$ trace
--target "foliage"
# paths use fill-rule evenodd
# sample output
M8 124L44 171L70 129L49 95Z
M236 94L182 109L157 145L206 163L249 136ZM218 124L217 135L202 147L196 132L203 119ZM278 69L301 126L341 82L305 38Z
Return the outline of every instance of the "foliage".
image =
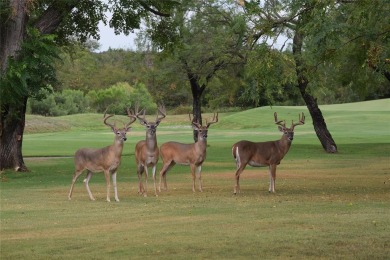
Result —
M310 92L317 98L320 103L344 102L388 97L390 90L389 70L389 64L386 60L390 51L389 46L389 5L384 1L365 1L316 1L308 3L307 1L273 1L245 2L244 7L248 21L248 44L254 47L264 44L270 46L269 51L274 52L277 42L284 38L292 40L294 33L298 30L304 37L304 44L303 57L306 71L305 75L308 79ZM268 66L271 61L270 56L263 52L263 56L259 61L258 71L252 66L248 66L252 75L251 80L255 79L255 84L250 84L247 93L243 98L251 100L259 94L265 97L263 102L271 101L275 98L274 94L284 85L283 80L292 81L288 71L295 71L294 64L287 62L280 72L281 77L271 71ZM279 63L279 55L271 55L275 65ZM271 84L261 84L257 83L273 81ZM275 83L279 86L275 90ZM261 66L262 61L265 65Z
M0 100L2 104L9 102L17 102L17 98L30 97L39 99L43 98L42 92L38 90L42 89L49 91L52 89L52 85L57 84L55 72L56 71L53 65L55 59L59 58L59 51L55 44L55 35L42 35L35 29L28 29L28 38L23 42L18 59L10 58L8 69L2 76L0 80Z
M87 91L103 89L118 82L127 82L132 85L139 81L143 82L143 75L142 71L144 67L141 58L141 54L128 50L115 50L109 49L108 51L101 53L94 53L80 46L70 50L66 49L61 54L61 61L57 62L56 66L58 73L58 78L61 83L61 88L64 89L68 88L73 89L78 89L88 93Z
M308 20L302 28L307 36L306 47L306 56L313 54L307 60L312 68L309 76L313 78L312 90L319 90L323 89L332 96L327 102L344 102L368 99L375 99L390 95L390 77L386 79L384 74L390 71L390 63L385 61L390 52L390 31L388 14L390 6L384 1L368 1L364 0L351 3L327 4L326 8L317 7L313 9Z
M32 114L37 114L47 116L59 116L68 115L87 112L89 107L87 98L86 98L81 90L74 90L66 89L61 92L48 93L42 94L46 97L41 100L31 99L29 104Z
M302 104L302 100L294 86L296 81L295 70L290 50L277 50L274 44L277 36L292 37L289 30L290 22L273 27L267 18L276 17L271 14L291 5L287 10L293 11L296 6L285 0L284 5L263 5L261 10L256 10L259 6L252 3L245 6L246 13L241 13L235 4L228 2L219 5L213 2L183 3L180 11L192 14L186 18L172 15L166 29L175 24L185 21L185 26L179 27L180 35L173 36L177 45L174 49L166 47L169 52L162 52L147 41L137 51L127 50L111 50L101 53L95 53L82 49L77 49L71 54L61 54L62 61L55 66L62 89L78 89L87 94L89 91L103 89L120 82L128 82L131 86L143 82L156 102L163 102L169 107L186 106L191 105L192 99L188 79L180 58L184 56L188 63L195 65L191 68L200 75L200 82L206 82L207 72L213 65L201 62L212 58L201 56L211 50L225 58L229 51L226 46L234 45L234 36L236 42L253 46L252 51L246 54L246 66L240 61L234 62L220 71L210 80L202 98L202 103L211 108L235 106L250 107L262 105L293 105ZM305 57L309 65L310 90L321 104L337 103L380 98L389 96L389 84L379 71L385 71L388 65L386 58L388 54L388 36L385 32L387 24L384 14L389 7L380 1L376 5L367 0L354 3L333 5L329 2L324 2L313 9L309 21L303 28L306 34ZM129 13L131 5L118 13L117 19ZM266 13L256 26L253 22L255 17ZM260 34L259 43L252 44ZM150 36L151 31L146 31L143 36ZM155 20L155 26L161 18L150 18ZM369 64L377 65L377 69L373 69Z
M121 114L126 113L126 109L136 106L138 104L140 108L144 108L149 111L155 111L156 107L157 107L152 98L150 94L144 85L140 83L132 86L125 82L121 82L123 83L118 83L106 89L98 90L93 90L88 92L87 96L91 103L91 107L100 113L104 112L105 110L109 108L109 113L114 113Z
M271 48L266 44L262 44L254 47L249 56L248 54L248 61L245 68L245 73L246 85L243 89L240 99L249 103L253 106L276 105L274 104L297 105L301 105L302 101L300 95L295 87L296 81L297 81L296 76L294 61L291 53L287 51L281 52Z

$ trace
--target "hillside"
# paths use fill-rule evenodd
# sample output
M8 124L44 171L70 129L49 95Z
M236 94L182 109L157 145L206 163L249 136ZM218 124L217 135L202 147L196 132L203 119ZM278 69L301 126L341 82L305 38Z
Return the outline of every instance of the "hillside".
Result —
M384 99L380 100L342 104L326 105L319 106L329 127L341 128L354 126L364 130L378 124L390 125L390 99ZM219 115L219 123L214 125L213 128L230 130L239 129L246 129L257 128L274 129L274 121L273 114L277 111L279 119L284 119L288 122L298 120L298 115L303 111L306 116L306 125L311 125L311 119L306 106L274 106L272 107L261 107L247 110L235 113L223 113ZM98 114L79 114L75 115L56 117L46 117L34 115L27 115L25 133L34 133L57 132L68 131L75 129L81 130L100 129L105 129L102 120L102 115ZM188 115L168 115L161 124L161 128L170 127L177 125L189 125ZM127 116L117 116L116 119L118 125L122 124L127 121ZM213 115L209 113L203 115L204 120L211 117ZM133 124L133 129L143 128L138 124ZM154 115L146 117L154 118Z

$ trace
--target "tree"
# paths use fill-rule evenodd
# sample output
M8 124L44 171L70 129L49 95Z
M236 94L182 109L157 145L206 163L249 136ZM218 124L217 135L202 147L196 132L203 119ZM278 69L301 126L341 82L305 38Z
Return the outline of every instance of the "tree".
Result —
M320 63L330 62L335 54L343 56L345 54L334 50L343 46L340 41L352 42L359 38L367 38L371 34L365 34L368 30L375 31L373 38L378 38L379 35L388 34L383 27L379 26L379 33L377 28L368 28L364 26L366 32L350 33L363 22L355 15L363 12L367 12L367 7L371 7L369 13L372 17L381 12L381 3L377 3L380 9L373 6L376 4L371 1L364 4L352 3L340 1L336 2L331 1L329 2L308 4L295 8L299 13L292 26L293 34L293 53L296 67L297 77L297 86L299 89L312 117L315 131L322 145L326 152L333 153L337 152L337 147L327 127L321 111L318 106L317 99L313 97L308 86L310 81L316 79L321 71L317 68ZM348 20L354 20L359 19L352 24ZM385 17L377 16L375 20ZM378 13L373 10L377 9ZM337 30L337 34L333 33ZM368 85L372 85L367 81Z
M173 17L175 26L170 32L177 32L172 37L173 41L168 45L160 43L159 39L146 34L153 43L164 50L165 54L169 56L177 64L171 68L174 69L179 68L179 70L186 78L192 93L193 102L192 104L194 121L202 124L201 108L202 106L202 97L206 88L214 78L218 72L223 70L234 64L243 63L241 51L242 51L242 39L245 29L245 24L243 20L239 19L235 12L237 11L232 1L205 1L183 1L181 6L177 9ZM197 141L197 133L194 129L194 140Z
M371 1L364 0L360 1L340 1L334 4L328 4L326 8L322 10L316 7L311 14L311 22L305 22L302 31L314 31L315 33L305 33L305 49L317 54L312 59L312 66L317 68L316 75L325 75L331 73L332 77L321 77L325 80L322 84L329 86L334 86L332 90L339 93L348 93L356 98L352 101L386 97L390 95L390 63L388 59L390 52L390 15L390 4L385 1L377 0Z
M384 86L383 80L387 77L390 66L387 59L390 50L389 37L390 33L388 13L390 6L386 1L371 1L367 0L357 1L341 1L327 0L325 1L277 1L251 2L241 1L250 20L255 22L252 27L253 33L248 36L249 44L256 45L258 41L263 43L270 39L274 40L281 35L292 40L292 48L296 78L295 84L305 102L312 117L315 131L325 151L332 153L337 151L337 147L327 127L316 98L313 94L320 87L324 89L347 88L338 92L356 93L362 98L368 97L371 93L375 93L379 90L383 93L390 93ZM326 86L331 82L334 86ZM335 74L328 75L329 71ZM371 73L366 68L371 68ZM372 73L377 73L376 78Z
M113 17L110 21L110 25L120 32L128 33L139 26L142 18L148 17L151 13L161 17L169 16L169 11L178 3L172 0L164 1L152 0L138 1L132 0L110 1L110 6L103 1L91 0L80 1L76 0L50 1L8 0L10 1L1 1L0 16L0 82L1 86L0 107L0 169L11 168L21 171L27 171L22 154L22 145L25 121L25 116L27 101L29 97L36 97L36 93L43 88L47 88L56 81L53 66L53 60L56 56L55 47L66 43L70 36L80 41L84 42L90 37L98 38L98 21L107 23L104 13L107 9L113 12ZM164 25L159 25L163 19L157 18L155 25L157 35L160 29L164 29Z

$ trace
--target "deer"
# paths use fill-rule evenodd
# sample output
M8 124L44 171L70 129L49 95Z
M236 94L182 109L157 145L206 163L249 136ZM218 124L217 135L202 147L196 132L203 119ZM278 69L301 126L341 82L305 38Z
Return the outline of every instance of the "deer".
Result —
M138 193L147 196L147 187L148 171L148 167L152 167L152 170L154 185L155 196L158 196L156 186L156 168L159 158L159 149L157 144L156 131L162 119L166 118L166 111L164 106L162 104L158 107L156 120L153 122L148 122L145 118L145 109L142 117L137 114L140 124L146 127L146 139L138 142L135 147L135 156L137 168L137 172L139 183ZM142 175L145 170L145 186L143 185L142 180ZM135 109L138 110L138 108Z
M127 109L127 113L130 120L123 128L117 128L115 124L108 123L107 120L115 115L106 115L107 109L105 112L103 118L103 123L111 128L115 136L113 144L100 149L92 148L82 148L76 151L74 157L74 161L75 171L73 176L70 190L68 195L68 199L71 200L74 185L78 178L83 172L85 170L87 170L87 174L84 183L88 193L90 200L94 201L95 199L89 187L89 182L93 174L93 173L104 172L107 189L107 195L106 200L110 203L110 175L111 175L114 188L115 201L119 202L117 190L117 181L116 183L117 170L120 164L123 147L124 143L127 139L126 134L131 129L130 125L138 118Z
M277 124L279 129L283 134L280 140L263 142L254 142L243 140L236 143L232 146L232 153L236 163L235 181L234 194L240 191L239 179L242 172L248 164L253 167L257 167L268 166L270 179L269 188L269 193L274 193L275 191L276 168L289 150L294 137L294 130L295 126L304 124L305 120L304 114L300 115L298 123L294 123L293 120L290 128L286 127L286 124L284 120L278 120L276 111L274 114L275 124Z
M218 114L214 114L212 121L208 122L206 121L206 126L203 126L197 122L194 122L195 118L191 120L191 115L188 116L190 120L193 128L198 132L198 142L191 144L185 144L173 141L164 143L160 148L160 155L163 162L163 166L160 172L159 188L159 192L161 192L161 184L163 178L164 184L164 189L167 190L166 174L175 164L190 165L191 172L192 176L192 191L195 192L195 185L196 175L198 175L199 185L199 191L202 192L203 191L202 184L201 171L202 165L206 157L207 140L208 134L208 129L210 125L218 122Z

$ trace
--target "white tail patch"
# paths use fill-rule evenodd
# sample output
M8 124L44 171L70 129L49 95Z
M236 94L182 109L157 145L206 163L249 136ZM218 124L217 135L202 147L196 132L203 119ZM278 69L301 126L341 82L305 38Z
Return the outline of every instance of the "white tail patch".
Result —
M238 169L241 165L241 161L238 147L236 146L232 149L235 149L234 153L235 155L236 165Z

